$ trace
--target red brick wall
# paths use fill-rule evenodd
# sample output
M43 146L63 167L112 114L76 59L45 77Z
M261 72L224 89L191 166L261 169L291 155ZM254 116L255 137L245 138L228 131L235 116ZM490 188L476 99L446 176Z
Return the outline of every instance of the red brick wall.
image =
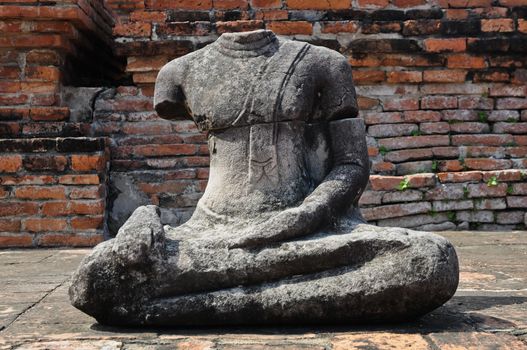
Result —
M353 68L362 116L368 127L368 138L373 174L370 185L361 202L365 216L373 223L432 229L525 229L527 146L527 0L222 0L145 0L108 0L105 5L113 10L113 38L107 37L111 22L100 2L83 2L79 0L40 7L61 9L45 13L43 18L29 20L37 7L33 4L0 6L0 27L9 29L0 33L0 100L5 106L1 111L38 106L72 107L63 97L61 85L121 86L98 91L90 101L91 115L80 120L60 113L33 114L19 111L0 114L0 137L11 138L70 136L107 137L110 148L109 191L106 208L110 229L114 233L127 209L120 208L122 189L117 183L124 178L136 204L152 202L161 205L166 223L177 224L188 217L206 184L208 158L203 136L188 122L169 123L158 118L152 110L151 96L156 75L162 64L214 41L223 32L267 28L279 34L333 48L347 56ZM105 49L98 62L108 61L109 71L97 71L97 65L81 59L91 47L88 37L107 43L126 62L125 77L120 72L120 61L112 56L112 49ZM80 74L83 62L99 75ZM57 23L68 24L79 33L59 27ZM85 15L75 19L71 7ZM0 233L11 237L19 233ZM20 236L27 233L21 225Z

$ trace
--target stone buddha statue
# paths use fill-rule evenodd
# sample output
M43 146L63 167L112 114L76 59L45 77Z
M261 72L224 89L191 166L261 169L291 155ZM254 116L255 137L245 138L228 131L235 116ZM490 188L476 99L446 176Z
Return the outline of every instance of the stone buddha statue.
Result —
M452 297L458 285L458 262L454 248L446 239L434 234L399 228L382 228L368 225L362 217L357 203L368 181L369 165L363 120L359 119L351 69L343 55L329 49L276 37L270 30L259 30L250 32L223 34L212 44L170 62L161 69L156 82L154 104L159 117L170 119L192 118L200 130L207 133L210 153L210 177L206 190L189 221L178 227L162 226L157 206L140 206L122 227L115 238L99 244L82 263L74 276L70 291L71 304L105 324L122 325L164 325L288 324L360 322L404 320L420 316L438 307Z

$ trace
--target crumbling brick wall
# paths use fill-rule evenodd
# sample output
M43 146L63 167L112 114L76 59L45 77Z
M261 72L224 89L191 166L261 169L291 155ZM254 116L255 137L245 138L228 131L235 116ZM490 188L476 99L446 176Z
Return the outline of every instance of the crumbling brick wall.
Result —
M211 43L223 32L268 28L278 34L332 48L347 56L352 67L359 97L360 115L366 121L372 169L370 186L361 200L364 215L373 223L429 229L524 229L527 204L526 168L527 164L527 0L198 0L109 0L105 3L78 1L38 7L34 4L0 5L1 49L0 100L3 104L0 123L0 138L24 140L29 137L93 137L107 140L109 165L99 179L109 180L109 189L103 197L109 233L113 235L136 205L154 203L161 206L165 223L178 224L190 215L206 184L208 159L204 136L189 122L170 122L159 119L153 111L151 98L156 75L163 63ZM0 245L24 245L12 237L32 236L34 245L43 244L24 225L25 216L7 214L1 220L21 219L23 224L0 227ZM63 85L94 86L93 90L82 90L88 97L75 100L64 93ZM3 203L33 202L16 198L16 188L2 183ZM105 48L94 62L80 59L94 50L89 38L96 38ZM42 114L24 111L36 105L57 108ZM84 64L94 73L75 79ZM15 156L0 146L0 157ZM37 217L47 218L40 202ZM61 176L61 171L48 170L45 174ZM96 70L107 61L108 71ZM32 18L39 7L41 18ZM108 32L114 21L113 38ZM65 239L55 244L73 244ZM96 234L105 232L102 224ZM127 60L123 70L120 59Z

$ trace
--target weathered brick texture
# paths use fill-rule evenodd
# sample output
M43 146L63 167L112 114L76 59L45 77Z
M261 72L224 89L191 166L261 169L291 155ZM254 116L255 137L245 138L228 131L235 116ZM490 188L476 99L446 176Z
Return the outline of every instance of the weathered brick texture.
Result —
M264 0L154 0L84 1L79 0L48 3L0 2L0 137L7 140L0 149L0 177L12 180L0 184L0 245L85 245L99 241L106 225L113 235L129 211L140 204L153 203L160 205L165 223L177 224L188 218L207 183L208 171L206 136L198 132L190 121L170 122L159 119L152 109L153 84L160 68L168 61L206 45L225 32L269 28L279 34L335 49L347 56L354 73L360 109L368 131L368 150L372 163L372 180L361 201L365 216L374 223L428 229L525 229L527 146L527 2L522 0L332 0L328 1ZM71 146L84 137L108 145L108 149Z

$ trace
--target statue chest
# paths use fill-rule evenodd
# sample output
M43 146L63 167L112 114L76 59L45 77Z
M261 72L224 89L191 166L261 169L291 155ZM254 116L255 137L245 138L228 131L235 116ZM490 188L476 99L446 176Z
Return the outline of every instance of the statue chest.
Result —
M226 58L218 54L203 55L200 67L193 68L187 76L184 92L186 96L188 105L199 128L204 131L267 123L275 123L281 121L289 121L308 120L312 113L317 99L315 78L310 73L310 66L299 59L305 46L296 45L296 50L279 51L270 57L259 57L240 59Z

